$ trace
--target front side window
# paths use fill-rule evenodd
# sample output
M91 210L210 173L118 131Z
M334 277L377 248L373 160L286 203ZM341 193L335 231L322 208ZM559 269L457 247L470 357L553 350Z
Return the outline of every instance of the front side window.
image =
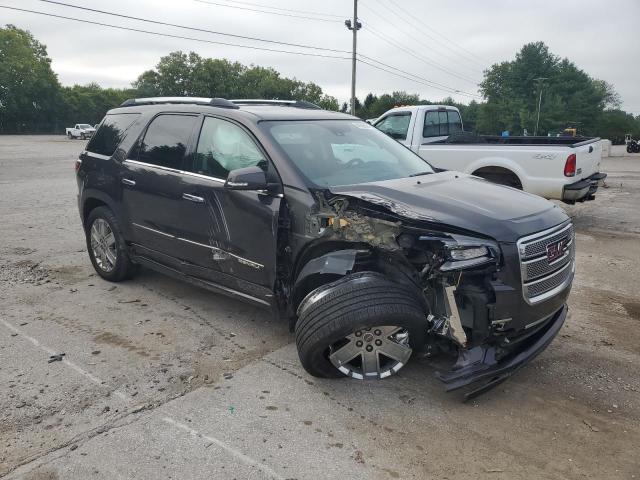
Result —
M397 140L406 140L408 130L411 117L411 112L405 112L407 113L393 114L388 116L376 123L375 127L393 138Z
M107 156L111 156L122 141L127 130L136 120L140 115L137 113L131 113L127 114L111 114L106 116L101 126L92 137L87 147L87 151Z
M221 179L226 179L230 171L241 168L252 166L259 166L266 169L267 160L248 133L238 126L228 121L210 117L205 117L198 143L196 154L190 169L192 172Z
M423 137L447 136L462 130L462 124L460 116L458 112L453 110L430 111L426 112L423 130Z
M433 173L432 169L428 163L404 146L365 122L346 120L318 120L316 121L268 121L260 123L261 128L273 138L289 159L312 185L322 187L359 184Z
M186 152L190 137L197 120L196 116L166 114L158 116L152 121L147 130L140 146L138 160L142 162L169 168L177 169L181 169L183 158Z

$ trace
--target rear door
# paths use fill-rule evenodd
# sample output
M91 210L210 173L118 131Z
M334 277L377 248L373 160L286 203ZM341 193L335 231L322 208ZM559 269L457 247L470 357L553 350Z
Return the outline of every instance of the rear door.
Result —
M206 116L203 120L195 152L187 163L182 186L181 224L182 228L181 249L185 249L191 274L250 294L257 297L270 295L275 281L278 223L281 195L254 191L240 191L227 189L224 185L229 171L250 166L259 166L265 170L268 179L280 182L266 154L252 134L241 125L228 119Z
M182 213L182 194L185 187L181 173L184 160L189 152L193 134L198 120L198 115L163 113L152 119L137 146L122 164L121 177L123 188L123 207L130 223L132 240L139 248L140 253L164 264L175 267L179 265L180 252L178 238L180 230L179 224Z

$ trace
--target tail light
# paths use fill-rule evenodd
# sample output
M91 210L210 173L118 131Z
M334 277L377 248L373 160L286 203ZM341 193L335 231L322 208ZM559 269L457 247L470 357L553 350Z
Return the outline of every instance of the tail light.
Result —
M82 162L82 160L81 159L77 159L75 163L75 172L77 173L80 169Z
M570 154L567 158L564 169L564 175L567 177L571 177L575 176L576 172L576 154Z

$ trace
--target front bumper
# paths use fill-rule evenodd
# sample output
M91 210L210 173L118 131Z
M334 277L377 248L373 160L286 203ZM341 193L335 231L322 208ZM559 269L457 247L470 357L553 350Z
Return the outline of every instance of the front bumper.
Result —
M608 174L598 172L584 179L564 186L563 191L562 200L567 203L581 202L595 199L595 194L599 186L604 183L604 180Z
M501 345L490 345L480 346L461 352L458 361L452 370L447 372L436 372L436 377L446 384L446 390L450 391L473 385L472 389L465 394L465 400L473 398L506 380L520 368L531 361L548 346L558 333L565 321L568 309L567 305L563 304L561 308L534 328L532 328L532 332L521 332L519 336ZM509 353L498 360L497 358L499 349L510 344L513 345Z

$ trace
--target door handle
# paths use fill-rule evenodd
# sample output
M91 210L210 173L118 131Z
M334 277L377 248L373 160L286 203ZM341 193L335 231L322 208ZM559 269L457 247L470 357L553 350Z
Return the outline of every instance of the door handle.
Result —
M136 184L137 183L133 180L125 178L124 178L121 180L123 184L130 186L135 186Z
M203 197L201 197L185 193L183 193L182 198L189 201L196 203L201 203L201 204L205 203L205 201Z

